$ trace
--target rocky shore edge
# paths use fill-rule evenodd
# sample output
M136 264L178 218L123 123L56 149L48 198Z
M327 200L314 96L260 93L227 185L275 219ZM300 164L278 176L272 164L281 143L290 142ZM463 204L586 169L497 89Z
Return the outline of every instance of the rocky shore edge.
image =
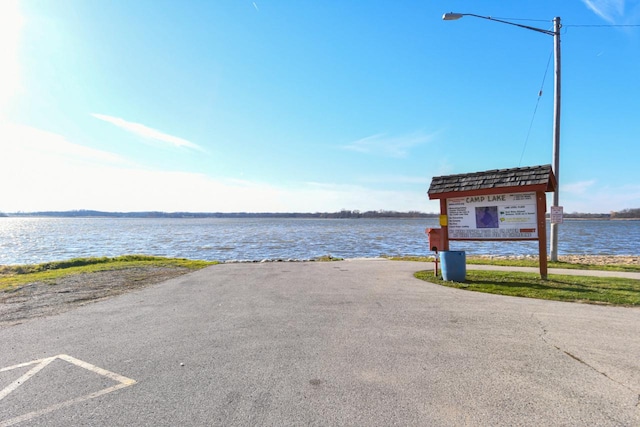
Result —
M640 255L560 255L558 258L559 262L575 264L608 265L640 265ZM228 260L220 262L225 264L242 263L258 263L281 262L303 262L326 261L339 261L344 259L339 257L326 256L318 258L312 259L275 258L271 259L251 260ZM523 260L538 261L538 256L530 255L473 255L467 254L467 259L507 260ZM425 257L433 257L433 254L429 254Z

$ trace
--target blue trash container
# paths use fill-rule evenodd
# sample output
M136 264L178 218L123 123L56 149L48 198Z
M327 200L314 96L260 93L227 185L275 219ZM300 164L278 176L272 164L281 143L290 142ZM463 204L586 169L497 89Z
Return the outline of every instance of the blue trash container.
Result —
M443 251L438 254L440 254L441 268L443 280L447 281L462 282L466 281L466 255L464 251Z

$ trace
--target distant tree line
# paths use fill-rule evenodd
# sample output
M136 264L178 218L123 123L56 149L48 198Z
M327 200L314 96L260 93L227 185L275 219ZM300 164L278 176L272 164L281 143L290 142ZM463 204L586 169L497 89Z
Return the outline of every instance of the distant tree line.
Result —
M621 211L617 212L611 212L611 219L640 219L640 208L637 208L633 209L625 209Z
M29 217L60 217L83 218L92 217L115 218L315 218L338 219L367 218L433 218L439 215L434 213L424 213L416 211L402 212L383 210L362 212L358 210L343 210L338 212L294 213L274 213L264 212L260 213L246 212L238 212L234 213L218 212L208 213L204 212L161 212L157 211L135 212L110 212L90 210L56 211L24 212L11 213L7 215L0 212L0 216Z
M640 207L635 209L625 209L618 212L612 211L609 213L579 213L575 212L571 213L564 213L563 216L566 219L640 219ZM547 218L549 215L547 213Z
M395 218L431 218L438 217L439 214L433 213L424 213L417 211L400 212L384 210L370 211L362 212L358 210L343 210L333 213L323 213L313 214L320 218Z
M566 219L610 219L610 214L600 213L577 213L573 212L575 213L564 213L563 216Z
M343 209L337 212L296 213L242 212L229 213L223 212L208 213L204 212L164 212L156 211L134 212L110 212L91 210L53 211L6 213L0 212L0 217L69 217L84 218L93 217L116 218L315 218L338 219L381 218L437 218L440 213L425 213L417 211L400 212L387 210L365 211ZM568 219L640 219L640 208L625 209L618 212L602 213L564 213L563 218Z

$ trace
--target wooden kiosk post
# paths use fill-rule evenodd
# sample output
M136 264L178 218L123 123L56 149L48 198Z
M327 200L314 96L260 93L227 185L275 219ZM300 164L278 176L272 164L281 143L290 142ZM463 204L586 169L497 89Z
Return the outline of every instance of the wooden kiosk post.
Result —
M449 251L449 241L508 241L537 240L539 244L539 260L540 274L543 279L547 279L546 192L553 192L558 184L550 165L529 167L496 170L438 177L433 177L428 193L430 199L440 199L440 217L442 250Z

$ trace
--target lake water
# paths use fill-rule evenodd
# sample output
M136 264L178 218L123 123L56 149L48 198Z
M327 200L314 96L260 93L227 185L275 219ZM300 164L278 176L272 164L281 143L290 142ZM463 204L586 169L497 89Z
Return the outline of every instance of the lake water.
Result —
M366 257L378 257L384 255L430 255L425 227L437 227L437 219L153 219L103 218L0 218L0 265L36 263L92 256L116 256L126 254L140 254L220 261L278 259L310 259L326 255L345 258ZM559 254L624 255L640 255L640 221L566 221L559 227ZM491 254L498 255L538 255L538 242L451 242L451 250L464 250L469 255Z

